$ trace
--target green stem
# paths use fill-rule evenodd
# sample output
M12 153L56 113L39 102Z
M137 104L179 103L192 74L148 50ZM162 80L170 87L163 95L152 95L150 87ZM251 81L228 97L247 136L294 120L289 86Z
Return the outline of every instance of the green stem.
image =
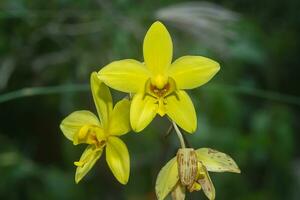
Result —
M186 147L183 136L181 132L178 127L174 121L172 121L172 123L174 127L176 133L180 142L181 146L181 148L186 148Z
M52 86L46 87L33 87L25 88L7 93L5 94L1 94L0 97L0 103L6 102L14 99L32 96L41 95L53 94L69 92L76 92L87 91L89 90L89 86L86 84L81 84L75 85L73 84L71 85Z

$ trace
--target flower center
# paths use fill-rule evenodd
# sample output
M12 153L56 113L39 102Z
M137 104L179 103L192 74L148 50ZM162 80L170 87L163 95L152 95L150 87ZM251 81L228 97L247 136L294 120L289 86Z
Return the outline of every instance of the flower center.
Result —
M150 90L156 95L154 96L161 97L165 96L165 94L169 91L170 87L170 84L168 83L164 85L161 89L156 86L152 84L150 84Z
M162 87L158 87L157 84L153 84L150 78L146 84L145 91L145 95L148 95L154 98L155 98L157 105L158 103L158 108L157 112L160 116L164 116L166 112L166 108L165 106L167 102L166 99L168 96L173 94L176 89L175 81L171 78L168 78L168 80Z
M173 79L169 78L168 81L166 81L164 85L160 86L156 85L158 84L153 84L151 80L148 81L146 87L146 92L150 95L154 97L159 99L163 98L167 96L173 92L174 92L175 88L175 83Z
M105 134L102 128L97 126L89 125L85 125L81 127L81 128L78 132L74 137L73 141L74 145L81 144L79 143L93 144L97 147L99 147L99 148L104 146L106 142Z

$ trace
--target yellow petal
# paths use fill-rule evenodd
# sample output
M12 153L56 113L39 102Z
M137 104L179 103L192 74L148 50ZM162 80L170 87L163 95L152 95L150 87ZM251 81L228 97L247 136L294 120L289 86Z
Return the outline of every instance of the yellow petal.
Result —
M180 89L190 89L198 87L204 84L210 80L219 70L220 68L219 63L216 62L208 58L200 56L183 56L178 59L173 63L169 69L169 76L170 76L175 80L177 88Z
M126 59L124 60L116 61L109 64L104 67L99 71L98 75L101 80L106 84L111 87L117 90L130 93L136 93L140 91L143 91L145 86L146 81L150 78L149 72L148 71L143 64L135 60L131 59Z
M130 170L130 164L129 153L125 143L120 139L116 137L112 136L108 138L106 149L106 160L112 172L118 181L123 184L127 184L129 178Z
M156 114L157 113L158 105L155 98L152 97L147 95L146 96L142 93L137 93L139 94L135 94L131 103L130 114L130 120L132 129L136 132L140 132L141 131L152 121Z
M198 162L199 166L199 171L201 175L201 176L197 181L199 184L200 182L201 187L203 190L203 191L208 198L210 200L214 200L215 198L215 189L213 184L208 173L206 168L200 163L202 162Z
M190 133L196 132L195 131L197 127L197 118L193 103L187 93L181 90L178 90L175 95L170 95L170 96L166 98L166 112L169 117L178 124L181 128Z
M122 135L130 131L130 122L129 117L130 105L130 101L127 99L123 99L116 104L113 110L112 115L110 119L109 128L109 133L112 135Z
M102 154L103 150L102 148L97 148L93 145L89 145L85 150L82 155L79 161L74 163L77 167L75 177L75 182L78 183L90 170L94 165L98 159L99 159Z
M157 85L160 89L159 84L163 85L166 80L167 82L167 70L171 63L173 51L172 40L168 31L162 23L157 21L157 22L153 23L147 32L145 38L144 37L143 51L145 63L147 67L152 73L154 80L158 79L157 80L159 85Z
M74 137L80 130L83 126L89 125L100 126L100 123L98 119L94 114L89 111L85 110L80 110L82 111L76 111L67 116L61 123L60 126L60 128L65 136L70 140L73 141Z
M109 117L112 111L112 106L113 104L111 94L108 87L101 81L99 79L96 72L93 72L91 75L90 80L91 88L93 97L96 107L100 120L104 128L105 126L105 129L108 125L108 123Z
M199 160L200 160L207 169L208 171L217 172L227 172L240 173L240 170L234 160L229 156L228 155L210 148L201 148L197 150L196 151L198 159Z
M156 193L158 200L162 200L165 199L168 194L173 190L179 179L178 171L178 167L176 157L172 159L160 170L160 171L157 178L155 187Z

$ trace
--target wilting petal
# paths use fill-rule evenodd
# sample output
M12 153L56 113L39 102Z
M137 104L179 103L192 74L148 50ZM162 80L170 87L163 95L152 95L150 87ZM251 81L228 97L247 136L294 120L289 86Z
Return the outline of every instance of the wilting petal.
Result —
M173 190L179 179L178 171L178 167L176 157L172 159L160 170L160 171L157 178L155 187L156 193L158 200L162 200Z
M179 183L177 183L173 190L171 194L172 195L172 199L175 200L185 200L185 196L186 190L185 186L183 186Z
M150 78L149 72L148 71L143 64L135 60L130 59L126 59L124 60L116 61L109 64L104 67L100 70L98 74L99 78L103 81L109 86L117 90L130 93L136 93L140 91L143 91L145 86L146 81Z
M102 148L97 148L93 145L89 145L85 150L82 155L79 161L74 163L77 167L75 177L75 182L78 183L90 170L94 165L98 159L99 159L102 154L103 150Z
M130 172L130 164L129 153L127 148L124 142L120 139L112 136L108 138L106 149L106 159L109 167L116 178L119 182L125 185L128 181Z
M90 81L93 98L95 103L98 114L103 127L107 127L108 125L108 123L109 117L112 111L112 108L113 104L111 94L109 89L98 77L96 72L93 72L91 75Z
M197 150L196 151L198 159L199 160L200 160L207 169L208 171L217 172L227 172L240 173L240 170L234 160L228 155L210 148L201 148Z
M109 133L112 135L122 135L130 131L130 122L129 117L130 105L130 101L127 99L123 99L116 104L114 108L110 119L109 128Z
M70 140L73 141L74 136L78 133L83 126L89 125L100 126L100 123L98 119L94 114L89 111L85 110L80 110L82 111L76 111L67 116L61 123L60 126L60 128L65 136Z
M205 194L209 199L210 200L214 200L215 198L215 189L213 184L208 173L206 168L200 163L202 162L198 162L199 164L199 171L201 175L202 176L198 179L198 183L200 183L202 189Z
M187 93L183 91L177 91L175 95L171 95L165 99L167 100L166 107L166 112L168 116L182 128L186 131L190 133L196 132L195 131L197 127L197 118L193 103Z
M144 37L143 51L145 63L147 67L152 73L153 76L160 75L166 75L167 70L171 63L173 51L172 40L168 31L164 25L160 22L156 21L158 22L153 23L147 32L145 38Z
M193 185L191 184L195 181L195 177L197 177L197 173L198 169L197 158L198 160L196 153L193 148L180 148L177 153L178 172L179 174L180 181L182 185L186 186Z
M208 58L200 56L183 56L178 59L173 63L169 69L169 76L173 78L175 80L177 88L180 89L190 89L198 87L204 84L210 80L219 70L220 68L219 63L216 62Z

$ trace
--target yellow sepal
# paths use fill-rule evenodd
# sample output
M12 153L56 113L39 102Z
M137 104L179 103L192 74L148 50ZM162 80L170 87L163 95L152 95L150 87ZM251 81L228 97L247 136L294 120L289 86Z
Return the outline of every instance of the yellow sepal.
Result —
M109 89L98 77L96 72L93 72L91 75L90 80L91 88L93 97L98 114L100 120L103 127L103 128L107 128L108 124L109 117L111 114L113 106L112 97Z
M157 177L156 182L155 189L158 200L164 200L167 196L175 187L175 186L178 182L179 181L178 168L176 157L172 159L160 170L160 171Z
M109 126L109 130L108 130L110 135L121 135L125 134L130 131L131 127L130 126L130 119L129 121L130 114L129 116L130 108L130 101L127 99L123 99L116 104L113 110L112 114L110 118Z
M169 69L168 73L170 77L171 77L175 80L177 88L180 89L192 89L200 86L206 83L207 82L219 71L220 67L219 63L208 58L200 56L183 56L178 59L173 63Z
M67 116L61 123L60 126L60 128L65 136L67 138L72 141L73 141L75 135L79 133L80 129L84 126L88 126L92 125L97 126L101 126L99 121L97 117L91 112L86 110L82 110L80 111L76 111Z
M214 200L215 198L215 189L213 184L211 180L207 170L204 165L200 162L198 162L199 168L198 168L200 175L197 181L201 186L202 189L204 193L208 198L210 200Z
M217 172L227 172L240 173L240 169L239 168L233 159L228 155L213 149L207 148L199 148L201 149L197 149L196 152L199 161L200 160L201 161L208 171Z
M143 64L135 60L131 59L127 59L123 60L115 61L103 67L98 73L99 78L109 86L117 90L130 93L136 93L142 91L146 82L150 77L150 75L148 71Z
M125 185L128 181L130 172L130 162L129 153L125 143L120 139L117 137L111 136L110 138L109 136L106 146L106 160L113 174L120 183Z
M145 38L144 37L143 50L145 64L152 74L151 82L159 88L160 88L165 84L168 79L167 74L167 70L171 64L173 51L173 46L171 37L168 31L164 25L160 22L156 20L151 26L147 32Z
M102 154L103 149L101 148L96 148L96 146L94 145L89 145L85 150L82 155L79 161L78 162L74 162L74 166L75 164L77 166L75 176L75 182L78 183L91 169Z

